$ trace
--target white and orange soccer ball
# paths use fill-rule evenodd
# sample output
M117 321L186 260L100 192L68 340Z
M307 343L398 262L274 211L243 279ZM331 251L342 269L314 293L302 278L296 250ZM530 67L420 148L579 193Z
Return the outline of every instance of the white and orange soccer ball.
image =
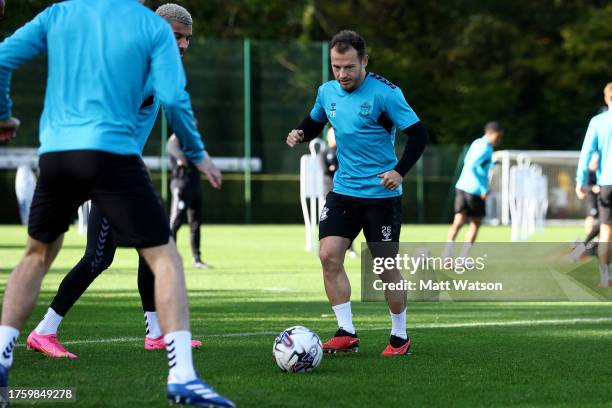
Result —
M277 365L283 372L300 373L304 373L311 372L320 365L323 355L322 345L319 337L314 331L302 326L294 326L285 330L278 335L274 342L273 349L273 355Z

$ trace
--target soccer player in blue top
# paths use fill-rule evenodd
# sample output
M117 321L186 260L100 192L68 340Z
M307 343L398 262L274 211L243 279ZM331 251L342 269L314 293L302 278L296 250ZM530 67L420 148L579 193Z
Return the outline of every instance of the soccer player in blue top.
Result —
M27 347L50 357L59 357L76 358L77 356L66 349L57 338L57 333L60 323L75 303L96 278L112 264L117 247L110 230L109 220L103 216L96 204L92 203L88 219L87 244L85 255L62 280L57 293L42 320L29 335L26 342ZM144 346L147 350L165 349L166 345L159 324L154 299L154 277L147 263L139 256L138 279L138 287L144 312L146 331ZM192 32L192 17L186 9L176 4L169 3L159 7L155 12L169 23L175 36L181 57L187 52ZM158 114L160 105L149 80L145 88L139 113L138 126L138 142L141 153L151 132ZM196 347L201 345L200 341L192 340L192 345Z
M589 163L594 152L599 153L599 166L597 172L597 184L599 188L598 208L599 212L600 227L598 253L599 258L600 280L599 286L605 288L612 287L612 280L610 276L611 251L610 246L612 235L612 82L606 85L604 89L604 99L609 109L593 117L590 122L584 140L577 169L576 182L576 192L579 198L584 199L588 191L587 180Z
M155 301L168 352L169 372L166 393L169 401L201 406L232 407L233 403L218 394L200 379L193 366L187 297L181 260L170 234L168 219L140 156L139 112L148 78L186 154L217 188L221 183L221 175L206 153L194 120L180 56L169 24L136 0L76 0L53 4L0 44L0 116L1 140L13 137L14 131L6 131L11 115L9 84L11 71L39 54L47 52L49 66L44 108L40 122L39 177L31 208L25 254L8 279L4 294L0 332L0 387L6 387L16 339L36 304L42 280L59 251L73 213L83 202L91 199L108 220L119 245L136 247L155 274Z
M365 40L354 31L345 30L336 34L329 43L331 65L335 80L325 83L319 87L314 107L298 127L288 134L286 142L290 146L309 141L316 137L328 122L333 126L336 134L338 167L334 177L333 189L327 196L320 218L319 230L320 248L319 255L322 266L325 290L340 327L333 338L323 344L324 352L355 351L359 348L359 340L353 325L350 299L351 287L343 265L345 252L362 229L374 256L396 256L401 226L401 198L403 177L422 155L427 141L427 132L397 86L380 76L366 71L368 61ZM383 352L384 356L406 355L411 344L406 331L406 293L399 290L386 290L385 294L390 310L392 325L390 343ZM396 127L408 136L404 153L398 162L394 149ZM402 278L397 270L387 270L380 278L385 282L397 282Z
M454 219L448 232L447 241L442 256L446 258L452 255L455 238L469 216L470 224L460 256L467 257L470 249L476 239L482 218L485 214L485 201L489 191L489 172L493 165L493 148L500 144L503 136L503 130L498 122L488 122L484 128L484 135L472 143L466 154L461 174L455 186Z

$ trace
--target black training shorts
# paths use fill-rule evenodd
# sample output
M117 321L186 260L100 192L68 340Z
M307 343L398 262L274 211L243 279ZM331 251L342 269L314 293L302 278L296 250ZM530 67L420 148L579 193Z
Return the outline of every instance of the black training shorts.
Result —
M62 234L67 231L73 214L82 203L91 199L102 213L109 221L118 245L142 248L167 244L170 236L169 222L163 206L155 192L146 167L138 155L121 155L100 151L80 150L75 151L55 152L42 154L39 159L40 174L35 191L30 213L28 232L32 238L47 243L53 242Z
M362 229L367 242L371 243L384 242L399 242L401 226L401 197L381 198L361 198L338 194L332 191L328 193L325 204L322 210L319 223L319 240L328 236L337 236L346 238L353 241Z
M599 194L598 206L600 223L603 224L612 224L612 185L607 185L605 186L601 186L601 190Z
M471 194L459 189L455 189L454 213L460 213L465 212L468 216L475 217L484 217L486 212L485 209L485 201L479 196Z
M598 208L598 194L596 194L591 191L589 191L586 196L586 216L589 217L597 218L599 213ZM593 186L589 186L587 187L591 187Z

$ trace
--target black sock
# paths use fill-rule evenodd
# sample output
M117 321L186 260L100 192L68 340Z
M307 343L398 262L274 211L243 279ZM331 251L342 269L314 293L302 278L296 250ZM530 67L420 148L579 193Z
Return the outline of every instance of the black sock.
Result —
M390 338L390 345L395 348L398 348L404 346L408 341L408 339L404 339L400 337L393 335L391 335Z

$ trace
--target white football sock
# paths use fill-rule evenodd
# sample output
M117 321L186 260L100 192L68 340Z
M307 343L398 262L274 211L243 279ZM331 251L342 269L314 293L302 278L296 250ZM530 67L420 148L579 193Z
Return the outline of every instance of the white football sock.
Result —
M165 335L164 338L168 355L169 372L168 383L185 383L196 379L197 377L193 365L191 341L191 333L188 331L175 331Z
M609 266L611 265L605 264L601 264L599 265L600 269L600 286L605 287L603 288L608 287L608 283L610 279Z
M444 247L442 254L442 259L449 258L447 257L452 257L454 250L454 241L447 241Z
M19 331L13 327L7 326L0 326L0 364L8 368L12 367L13 357L13 350L15 346L17 339L19 335Z
M345 303L332 306L332 308L336 316L339 328L340 328L351 334L355 334L355 329L352 322L351 301Z
M146 331L146 337L152 339L159 338L162 334L156 312L144 312Z
M42 335L56 334L59 326L62 321L63 317L55 312L52 308L48 308L48 309L44 317L40 322L35 329L35 333Z
M462 247L460 255L461 258L467 258L471 249L473 245L473 243L467 242L465 242Z
M391 335L399 337L406 340L408 338L406 330L406 308L401 313L395 314L390 311L391 320L392 324Z

